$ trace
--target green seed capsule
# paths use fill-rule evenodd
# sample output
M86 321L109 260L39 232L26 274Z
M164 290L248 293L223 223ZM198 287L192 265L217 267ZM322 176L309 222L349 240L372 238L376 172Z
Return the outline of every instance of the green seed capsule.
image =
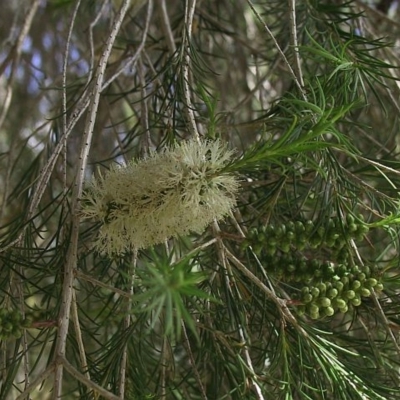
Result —
M3 331L8 333L12 331L14 326L13 325L11 322L7 321L8 322L3 323L2 328L3 326Z
M278 240L276 238L272 237L268 237L268 245L272 247L274 247L278 244Z
M372 269L373 271L373 267L371 268L368 266L364 266L363 269L363 273L367 276L365 277L370 277L371 273Z
M275 254L277 250L278 249L274 246L272 247L268 246L264 249L266 254L266 255L271 256L275 255Z
M325 293L327 288L327 286L324 282L320 282L315 286L319 289L320 293Z
M358 228L358 225L354 223L350 223L352 224L349 224L347 228L348 232L352 233L357 232Z
M374 288L375 290L375 291L379 292L383 290L384 289L384 285L381 283L377 283Z
M296 271L296 266L293 264L289 264L286 268L286 269L288 272L292 272Z
M256 243L253 247L254 253L258 256L260 257L263 249L263 245L260 243Z
M336 271L335 272L335 268L333 264L329 264L331 265L325 267L324 270L324 274L328 279L335 275Z
M318 300L318 301L321 307L327 307L331 306L331 301L330 299L326 297L323 297Z
M321 238L316 235L314 235L310 238L309 243L310 247L314 249L318 247L320 247L322 241Z
M310 318L314 320L318 320L320 317L320 316L319 312L315 313L310 313Z
M314 224L312 220L307 220L309 221L306 221L304 225L306 233L311 233L314 229Z
M375 287L378 283L378 281L374 278L368 278L365 283L368 287Z
M333 316L335 312L333 307L326 307L324 310L324 314L327 316Z
M348 307L347 305L343 306L345 307L339 308L340 312L344 314L348 312Z
M297 306L297 311L298 315L302 316L303 315L304 315L306 311L306 307L301 305Z
M332 288L328 291L327 292L327 297L331 299L332 299L336 298L339 293L338 289L334 288Z
M322 271L323 270L318 269L316 271L315 269L313 276L314 274L314 278L319 279L317 278L321 278L323 274Z
M283 253L288 253L290 250L290 244L288 243L281 243L280 248Z
M347 276L342 276L341 279L341 283L342 281L343 285L348 285L349 283L349 277Z
M346 217L346 221L348 225L353 224L355 221L354 217L351 214L347 214Z
M356 294L353 290L349 290L344 293L344 297L350 300L354 298L355 298Z
M317 230L317 233L320 238L324 238L326 231L324 226L320 226Z
M16 324L19 324L22 320L22 315L19 310L13 310L10 314L9 316L10 320L11 321Z
M310 288L308 286L304 286L301 290L302 295L304 295L310 293Z
M288 231L290 231L294 232L295 230L295 223L292 221L288 221L286 224L286 230Z
M306 272L308 270L308 266L307 265L306 260L302 259L301 261L300 259L299 266L299 270L303 272Z
M286 234L286 239L290 242L292 242L295 238L295 233L292 231L288 231Z
M304 225L303 222L299 221L296 221L295 225L295 229L296 233L301 234L306 230Z
M283 237L286 233L286 226L283 224L281 224L278 228L277 226L276 232L276 236L279 237Z
M371 295L371 291L367 288L363 287L360 289L360 293L362 297L370 297Z
M313 298L313 296L309 293L305 294L304 294L301 299L304 304L307 304L312 302Z
M351 284L353 290L356 290L360 288L361 286L361 282L358 280L356 280L352 282L352 286Z
M320 313L319 312L319 306L314 303L312 303L308 305L308 310L310 314Z
M317 287L312 287L310 292L314 298L317 298L320 294L320 289Z
M342 281L338 281L334 283L334 287L339 291L337 292L341 292L343 290L344 284Z
M347 304L345 300L338 298L340 299L336 299L335 298L334 303L337 307L337 308L341 309L347 306Z
M13 336L18 339L19 338L22 336L22 332L21 329L17 328L12 331L12 336Z
M357 276L357 277L360 282L364 282L366 279L366 274L362 272L363 273L359 273Z
M361 305L362 302L360 298L358 297L356 297L350 300L352 305L357 307L357 306Z

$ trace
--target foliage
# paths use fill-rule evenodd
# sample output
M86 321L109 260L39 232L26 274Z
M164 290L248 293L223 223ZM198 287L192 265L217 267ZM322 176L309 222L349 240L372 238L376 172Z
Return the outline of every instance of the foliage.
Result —
M397 130L400 122L398 49L390 43L398 41L399 27L394 18L377 10L390 10L371 1L171 1L160 0L35 1L17 8L13 1L2 7L4 26L0 26L0 93L4 101L0 108L0 267L1 306L0 311L0 399L94 398L99 399L347 399L400 399L398 330L400 322L398 242L400 214L398 191L400 180Z

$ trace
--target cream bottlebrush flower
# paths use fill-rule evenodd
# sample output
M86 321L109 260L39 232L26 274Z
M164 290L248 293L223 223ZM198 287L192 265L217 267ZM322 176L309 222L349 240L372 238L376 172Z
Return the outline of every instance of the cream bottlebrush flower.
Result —
M201 233L214 219L218 220L224 217L236 203L235 198L238 188L238 181L234 176L222 170L233 154L219 141L199 141L191 139L166 149L159 153L154 152L148 158L131 162L127 165L114 167L104 175L92 181L83 199L83 217L103 221L96 244L97 250L109 253L120 253L132 247L139 249L163 242L167 239L192 232Z

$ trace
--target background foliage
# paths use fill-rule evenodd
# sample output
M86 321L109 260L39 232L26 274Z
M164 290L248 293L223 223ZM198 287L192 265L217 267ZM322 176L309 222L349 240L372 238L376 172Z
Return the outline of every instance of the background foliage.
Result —
M399 31L397 1L290 0L286 1L138 0L38 0L28 1L1 2L0 105L0 301L0 399L151 399L399 399L399 326L400 320L398 248L399 198ZM175 238L154 247L112 255L99 254L93 246L100 223L82 219L80 200L92 176L106 171L111 165L128 161L196 136L224 141L236 154L226 169L241 181L236 208L225 220L213 223L204 233Z

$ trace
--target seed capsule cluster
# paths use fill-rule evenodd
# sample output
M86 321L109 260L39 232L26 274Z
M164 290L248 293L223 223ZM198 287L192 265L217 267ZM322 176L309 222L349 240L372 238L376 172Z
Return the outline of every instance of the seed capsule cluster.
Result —
M288 253L294 248L301 251L306 248L315 249L323 246L329 248L339 251L351 240L362 240L369 230L368 226L362 222L361 214L356 221L352 215L348 215L345 221L336 217L329 219L325 224L316 226L312 220L304 221L291 221L276 226L272 224L251 228L248 233L247 239L243 244L244 247L251 245L258 256L267 255L274 255L278 250L284 253Z
M315 278L309 281L294 297L298 299L301 303L297 308L299 314L306 314L313 319L332 316L338 312L345 313L353 307L361 306L362 298L366 298L371 296L372 291L379 291L383 290L383 286L377 278L377 272L368 267L361 268L357 266L335 265L331 263L330 267L326 270L321 278Z
M25 321L23 319L22 315L19 310L14 309L14 310L4 308L0 308L0 340L6 340L12 337L17 338L21 337L22 333L22 329Z
M325 224L317 226L311 221L291 221L278 226L270 225L250 229L244 247L251 245L253 249L267 269L277 280L287 283L294 289L291 295L300 316L305 314L313 319L317 319L332 316L339 312L346 313L354 307L361 305L362 299L371 296L372 291L380 292L384 288L380 281L378 268L365 266L361 267L347 262L348 252L346 245L350 240L362 240L368 231L368 226L364 224L361 216L356 219L350 214L345 221L335 218L329 219ZM324 261L308 256L315 249L329 249L329 253L335 261Z

